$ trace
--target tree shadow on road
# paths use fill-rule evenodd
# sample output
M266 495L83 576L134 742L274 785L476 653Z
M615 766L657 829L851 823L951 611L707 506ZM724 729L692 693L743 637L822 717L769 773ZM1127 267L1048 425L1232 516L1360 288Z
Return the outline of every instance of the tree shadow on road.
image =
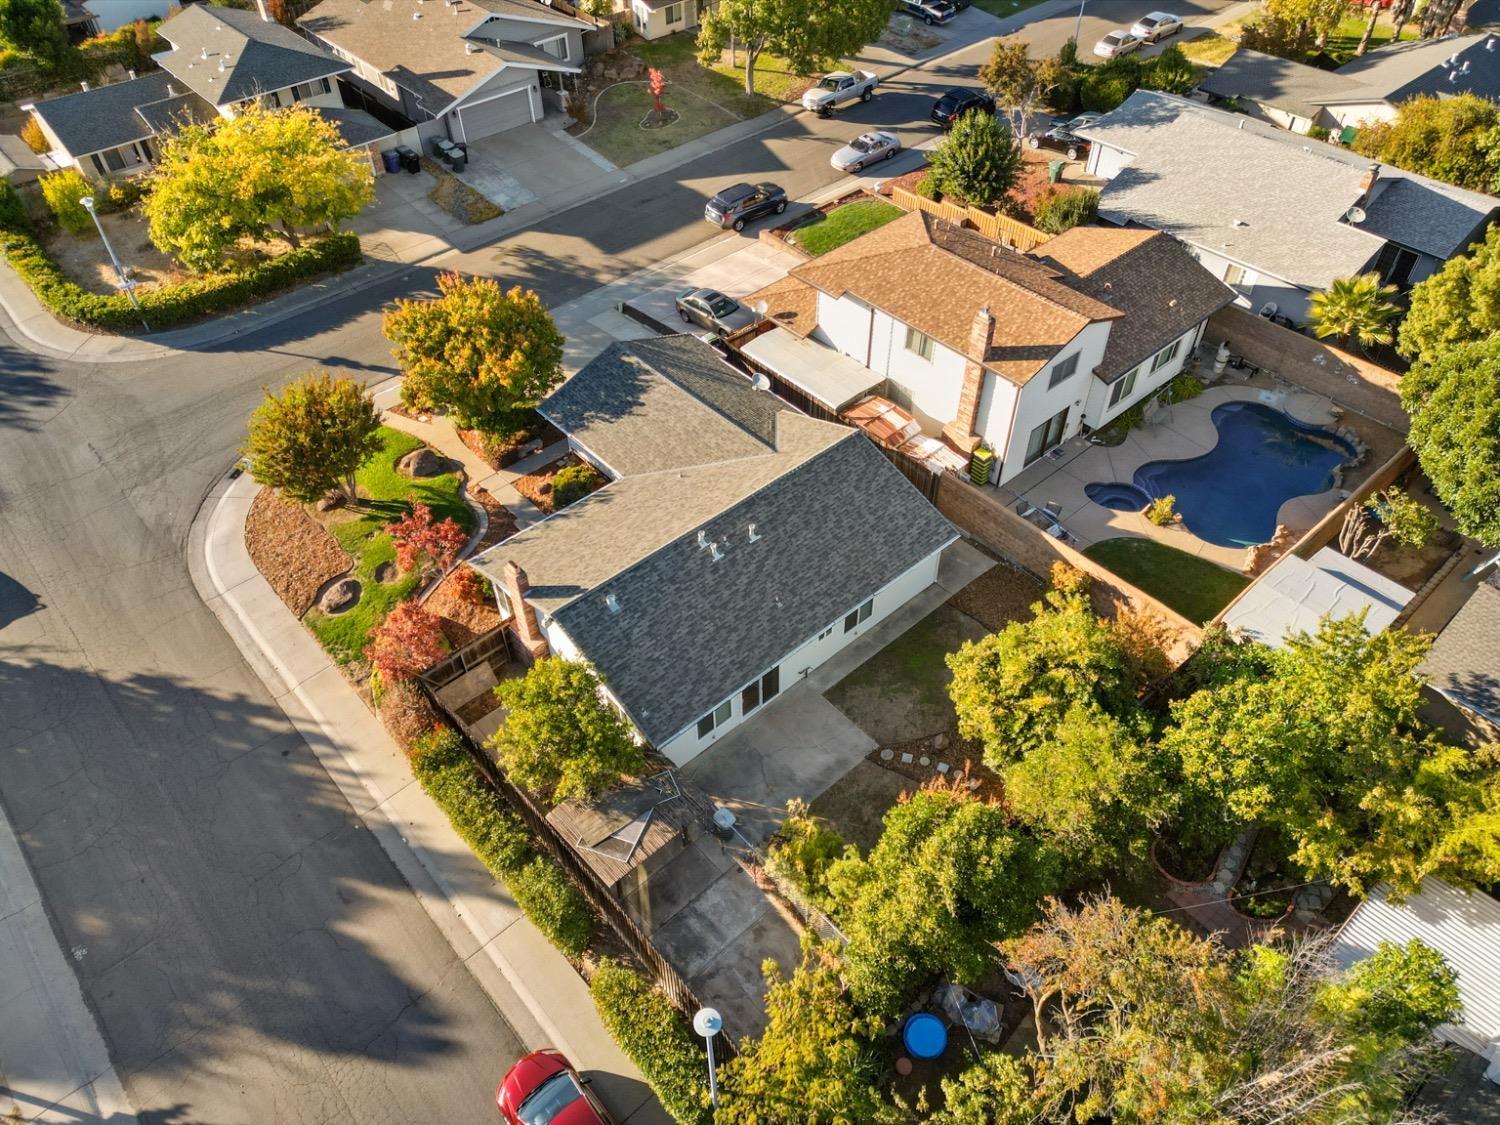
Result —
M64 394L63 389L48 376L47 364L42 358L17 346L0 335L0 428L34 430L38 424L38 415L58 402Z

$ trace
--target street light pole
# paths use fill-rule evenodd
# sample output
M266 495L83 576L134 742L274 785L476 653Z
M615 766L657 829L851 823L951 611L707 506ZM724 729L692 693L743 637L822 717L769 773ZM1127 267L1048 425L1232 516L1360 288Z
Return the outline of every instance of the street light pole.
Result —
M719 1013L711 1008L703 1008L696 1013L693 1020L694 1031L706 1040L710 1096L713 1109L718 1110L714 1046L712 1041L722 1027L722 1019Z
M86 195L78 201L90 215L102 240L119 279L119 286L123 288L140 317L144 329L149 333L150 329L145 319L139 303L133 292L135 283L128 277L110 242L97 213L94 198Z
M1083 16L1086 0L1080 0L1078 14L1075 23L1075 33L1073 39L1076 48L1081 43L1081 23Z

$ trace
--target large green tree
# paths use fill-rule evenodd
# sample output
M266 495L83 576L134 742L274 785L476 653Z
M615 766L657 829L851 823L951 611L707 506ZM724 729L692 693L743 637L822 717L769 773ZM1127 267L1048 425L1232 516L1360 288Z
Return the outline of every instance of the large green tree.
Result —
M373 175L366 156L348 151L332 123L307 106L297 106L271 111L250 106L232 119L216 118L210 123L188 125L164 138L143 205L154 244L195 270L223 269L232 250L246 239L260 241L277 235L296 248L304 231L335 228L373 199Z
M1394 119L1361 126L1352 146L1361 155L1439 180L1480 192L1493 192L1500 188L1500 105L1468 92L1451 97L1424 95L1400 102Z
M1058 886L1057 855L1012 825L1004 807L972 797L961 783L926 788L886 812L882 835L865 859L850 855L831 867L826 880L835 902L835 917L846 933L845 977L857 1002L869 1013L893 1017L924 981L938 974L972 983L996 968L990 942L1019 933L1035 918L1036 904Z
M1412 419L1408 439L1438 498L1453 515L1461 531L1491 547L1500 547L1500 335L1442 352L1415 365L1401 381L1401 402Z
M383 329L403 370L402 401L409 408L446 410L461 427L504 436L522 427L541 398L562 381L563 338L538 294L517 286L505 291L492 279L443 274L438 277L439 297L429 300L399 300L384 316Z
M559 800L571 797L591 798L608 789L624 774L639 773L644 767L644 757L626 722L602 696L600 679L588 665L555 657L545 657L536 661L524 676L502 682L494 691L507 711L506 721L489 740L503 768L514 783Z
M1417 670L1430 645L1430 637L1398 629L1367 635L1362 615L1323 621L1315 635L1296 634L1268 655L1270 674L1259 680L1240 679L1202 691L1172 705L1173 724L1162 737L1162 749L1179 761L1187 785L1213 795L1240 823L1259 822L1284 832L1296 845L1292 858L1310 878L1325 878L1360 894L1387 880L1398 895L1413 892L1425 876L1436 873L1463 886L1500 880L1496 851L1474 846L1500 807L1500 777L1483 755L1440 742L1418 716L1423 699Z
M1483 242L1472 244L1468 253L1451 258L1438 272L1418 283L1412 290L1409 310L1400 329L1399 350L1410 359L1432 360L1445 350L1500 334L1500 226L1490 227Z
M243 452L250 462L250 473L256 481L302 503L310 503L335 490L351 502L356 500L355 473L381 449L379 413L366 389L350 377L333 378L326 372L313 372L286 386L279 395L265 389L265 399L252 416Z
M857 52L880 35L893 12L894 0L842 0L838 3L821 3L816 0L723 0L701 12L697 42L700 59L710 64L718 61L724 50L732 45L744 58L744 92L753 95L755 67L762 54L768 51L785 59L796 72L806 74Z
M1382 285L1378 274L1372 272L1351 277L1335 279L1329 289L1314 294L1309 303L1309 317L1319 338L1336 337L1345 348L1357 345L1362 349L1379 344L1390 344L1394 338L1392 322L1401 312L1392 299L1397 293L1396 285Z
M1018 39L996 39L990 58L980 69L980 77L986 88L994 95L999 106L1011 115L1011 122L1017 136L1028 132L1030 117L1035 108L1047 99L1062 78L1063 66L1056 57L1051 56L1036 60L1029 58L1027 43Z
M65 62L71 51L62 6L59 0L0 0L0 45L29 56L41 67L48 70L55 70Z
M986 112L970 112L959 117L945 139L928 154L934 183L945 195L976 206L989 206L1002 198L1016 183L1023 161L1021 148L1010 128L996 116Z

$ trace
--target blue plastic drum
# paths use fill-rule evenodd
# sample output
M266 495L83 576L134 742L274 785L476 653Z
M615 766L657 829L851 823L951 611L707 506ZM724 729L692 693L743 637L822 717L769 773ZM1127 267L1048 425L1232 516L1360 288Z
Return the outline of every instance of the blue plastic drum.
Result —
M902 1036L907 1053L915 1058L929 1059L939 1057L947 1047L947 1030L941 1020L929 1013L917 1013L908 1018L904 1026Z

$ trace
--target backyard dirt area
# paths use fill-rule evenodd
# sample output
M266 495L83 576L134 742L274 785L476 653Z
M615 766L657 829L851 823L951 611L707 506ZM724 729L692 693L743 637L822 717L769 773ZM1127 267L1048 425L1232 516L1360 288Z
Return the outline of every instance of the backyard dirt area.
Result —
M303 506L283 499L271 488L262 488L253 502L246 521L245 543L254 563L289 609L300 618L311 607L319 589L331 579L349 570L354 562L328 532L311 517Z
M909 779L874 762L861 761L811 803L810 812L823 820L847 842L857 845L862 854L867 854L881 836L883 812L895 804L902 793L915 791L919 786Z
M148 224L137 207L123 212L99 216L100 220L122 264L142 288L184 281L189 275L150 241ZM91 227L85 234L75 235L56 229L45 240L45 248L66 274L84 288L97 293L115 293L118 279L105 246Z

